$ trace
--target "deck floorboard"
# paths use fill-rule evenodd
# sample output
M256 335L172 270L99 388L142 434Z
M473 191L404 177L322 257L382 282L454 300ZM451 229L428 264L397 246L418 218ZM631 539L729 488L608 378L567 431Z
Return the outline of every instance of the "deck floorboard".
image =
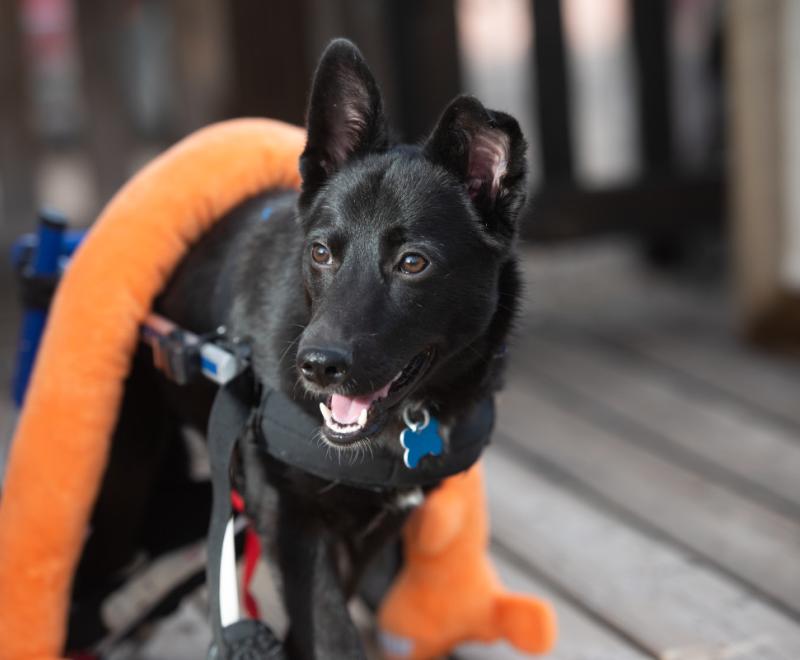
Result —
M563 635L586 623L631 654L673 660L800 658L800 360L766 354L743 344L736 335L733 308L724 283L698 285L645 270L630 246L611 244L527 251L522 264L527 293L513 346L506 390L500 395L496 439L485 460L495 548L513 569L508 578L552 598L565 613ZM566 660L583 659L582 648L560 645L551 657ZM604 652L600 640L593 658L618 657ZM505 649L498 658L519 657Z

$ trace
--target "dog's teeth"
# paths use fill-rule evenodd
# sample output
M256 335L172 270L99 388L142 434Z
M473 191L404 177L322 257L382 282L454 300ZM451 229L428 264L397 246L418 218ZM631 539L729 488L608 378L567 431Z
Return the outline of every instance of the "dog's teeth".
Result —
M320 402L319 407L322 415L326 422L330 421L332 416L332 411L322 402Z
M366 425L367 421L368 414L368 410L366 408L361 411L361 412L358 418L357 423L362 428Z

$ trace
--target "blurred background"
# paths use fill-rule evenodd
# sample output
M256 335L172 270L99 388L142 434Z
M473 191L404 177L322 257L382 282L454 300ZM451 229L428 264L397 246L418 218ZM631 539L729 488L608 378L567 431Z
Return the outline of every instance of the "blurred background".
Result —
M800 105L800 1L787 0L293 0L0 0L0 293L0 383L10 383L20 312L7 249L20 234L35 229L37 210L45 205L63 212L74 226L87 226L118 187L148 159L189 132L211 122L233 116L269 116L301 124L314 65L328 39L346 35L359 45L380 82L398 136L409 142L423 139L451 97L464 90L518 117L528 138L531 169L529 201L520 222L527 297L516 335L509 386L503 396L496 445L487 458L495 556L507 580L553 598L562 614L562 640L554 658L800 658ZM178 657L198 630L174 625L168 634L141 643L131 657ZM15 421L9 396L0 399L0 465ZM462 656L489 657L486 649L464 649Z

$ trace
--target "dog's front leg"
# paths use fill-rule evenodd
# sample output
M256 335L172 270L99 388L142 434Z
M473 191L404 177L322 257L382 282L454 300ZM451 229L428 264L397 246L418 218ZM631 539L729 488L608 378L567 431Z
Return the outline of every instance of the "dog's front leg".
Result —
M304 508L284 497L280 505L278 541L279 562L282 575L284 599L290 624L285 646L291 660L333 660L366 658L359 634L349 615L346 595L336 563L333 540L329 531Z

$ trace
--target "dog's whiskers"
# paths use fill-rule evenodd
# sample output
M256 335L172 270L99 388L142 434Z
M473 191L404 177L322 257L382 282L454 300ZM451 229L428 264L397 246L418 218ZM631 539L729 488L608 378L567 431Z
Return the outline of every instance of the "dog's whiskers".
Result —
M292 347L298 343L302 335L298 334L293 340L289 341L287 346L281 354L278 363L281 364Z
M364 438L352 443L348 445L341 445L334 443L327 438L322 429L317 429L314 435L314 439L318 447L325 447L326 451L326 460L331 460L334 452L339 466L344 459L348 465L354 465L367 459L367 452L369 452L369 458L374 460L374 452L370 438Z
M309 392L301 378L298 377L297 381L293 385L291 398L295 399L299 396L308 401L310 397L313 397L313 393Z

